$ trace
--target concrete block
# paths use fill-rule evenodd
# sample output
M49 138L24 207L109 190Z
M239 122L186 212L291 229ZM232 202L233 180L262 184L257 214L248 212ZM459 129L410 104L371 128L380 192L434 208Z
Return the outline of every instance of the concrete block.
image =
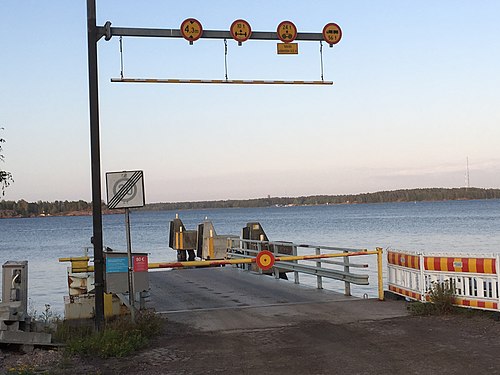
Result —
M20 322L18 321L1 321L0 319L0 330L3 331L16 331L20 330Z
M0 331L0 342L5 343L15 344L32 345L42 345L51 343L51 335L46 333L29 332L19 331Z

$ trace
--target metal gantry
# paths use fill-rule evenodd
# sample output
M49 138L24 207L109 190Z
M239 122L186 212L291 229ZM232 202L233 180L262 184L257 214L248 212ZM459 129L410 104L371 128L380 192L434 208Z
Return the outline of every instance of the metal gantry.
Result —
M90 121L92 194L93 210L93 237L95 273L95 323L97 330L101 329L104 319L104 271L103 254L101 192L101 162L100 157L98 73L97 43L103 38L108 41L114 36L123 37L148 37L171 38L185 38L180 29L137 28L113 27L109 21L102 26L96 25L96 0L87 0L88 65L89 81L89 99ZM211 80L155 80L160 83L201 83L234 84L297 84L330 85L334 82L320 81L281 81ZM230 31L214 30L203 30L203 34L198 37L206 39L232 39L233 36ZM248 39L257 40L282 40L277 32L259 31L253 31ZM298 32L293 40L302 41L322 41L326 38L323 33ZM134 80L121 78L112 82L148 82L143 79ZM335 24L328 24L325 28L333 25L339 27Z

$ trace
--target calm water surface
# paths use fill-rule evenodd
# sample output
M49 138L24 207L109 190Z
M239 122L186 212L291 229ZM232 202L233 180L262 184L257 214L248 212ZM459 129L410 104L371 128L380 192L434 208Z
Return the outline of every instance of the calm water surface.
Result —
M225 209L180 211L180 217L188 229L193 229L207 217L212 220L218 234L240 234L242 228L248 221L260 221L271 240L344 247L361 248L389 247L407 250L477 253L500 253L500 200L479 200L475 201L461 201L340 205L305 207L281 207L246 209ZM81 256L83 246L89 246L92 233L92 217L46 217L45 218L9 219L0 220L0 260L2 264L8 260L29 260L29 294L32 308L40 313L47 302L55 312L63 312L63 296L67 294L66 263L58 263L58 257ZM150 253L150 261L175 261L175 252L168 248L168 223L176 216L174 211L156 212L131 212L132 250ZM110 215L103 218L103 235L104 245L120 251L126 251L124 215ZM371 297L376 297L375 257L366 257L355 262L369 264L370 286L366 287L353 286L353 294L360 295L366 293ZM324 280L325 287L341 291L344 283ZM314 277L301 276L301 282L315 285Z

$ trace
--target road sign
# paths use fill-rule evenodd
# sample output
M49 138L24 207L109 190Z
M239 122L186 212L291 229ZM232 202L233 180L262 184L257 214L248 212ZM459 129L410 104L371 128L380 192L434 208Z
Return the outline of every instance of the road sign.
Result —
M267 250L262 250L264 251L260 251L256 257L256 263L259 268L263 270L268 270L273 267L275 260L273 253Z
M193 18L188 18L181 23L180 29L182 36L192 44L193 42L197 40L201 37L203 33L203 29L201 23L197 20Z
M331 46L338 43L342 37L342 32L340 27L335 23L328 23L323 29L323 36L325 41Z
M134 255L133 258L133 271L136 272L147 272L148 270L148 256L146 255Z
M241 19L238 19L232 23L230 28L230 32L233 38L234 39L240 44L245 41L249 39L252 33L250 24L246 21Z
M277 54L298 54L298 43L278 43L277 46Z
M143 207L145 203L144 194L144 188L143 171L125 171L121 172L110 172L106 173L106 179L108 204L108 208L113 209Z
M128 272L129 267L128 266L128 260L125 254L123 257L107 257L106 260L106 272L109 273L124 273Z
M297 29L295 25L290 21L282 21L278 26L277 31L277 35L280 40L285 43L290 43L294 41L297 35Z

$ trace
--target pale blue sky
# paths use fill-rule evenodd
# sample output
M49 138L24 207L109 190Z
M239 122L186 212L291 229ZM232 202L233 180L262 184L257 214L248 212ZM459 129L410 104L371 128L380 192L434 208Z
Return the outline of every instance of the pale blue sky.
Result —
M500 22L500 2L496 1L260 1L127 1L97 0L98 25L110 20L114 26L177 28L185 18L195 17L208 29L228 30L234 19L245 18L255 31L274 31L281 20L292 20L300 31L320 32L327 22L337 22L343 29L343 40L332 49L324 47L325 79L334 81L336 85L324 87L284 86L203 86L111 84L110 78L120 76L119 38L99 42L102 171L144 169L147 202L350 193L420 187L464 187L466 157L469 157L471 186L500 187ZM86 40L86 1L0 0L0 120L6 160L1 167L14 173L15 182L6 192L5 200L91 199ZM189 46L185 40L124 38L125 77L224 79L223 41L202 39ZM319 42L300 42L300 56L276 56L276 41L247 41L241 48L229 39L229 79L279 79L316 80L320 78Z

